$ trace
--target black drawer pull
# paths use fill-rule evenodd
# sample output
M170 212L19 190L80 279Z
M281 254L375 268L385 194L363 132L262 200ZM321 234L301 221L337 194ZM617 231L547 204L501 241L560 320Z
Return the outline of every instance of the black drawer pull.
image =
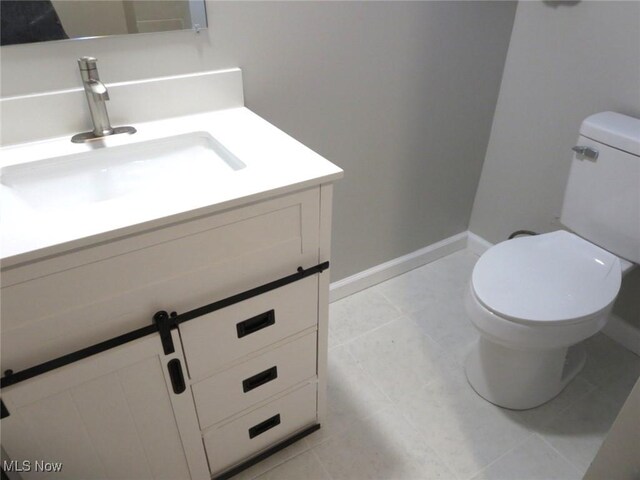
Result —
M277 365L270 368L253 376L246 379L242 382L244 394L252 390L277 378Z
M174 393L176 394L180 394L186 390L186 386L181 366L180 360L176 358L169 361L167 365L168 370L172 385Z
M253 333L269 326L275 324L275 310L271 310L241 322L236 325L238 339Z
M248 429L250 439L259 435L280 424L281 422L280 418L280 414L276 414L276 415Z

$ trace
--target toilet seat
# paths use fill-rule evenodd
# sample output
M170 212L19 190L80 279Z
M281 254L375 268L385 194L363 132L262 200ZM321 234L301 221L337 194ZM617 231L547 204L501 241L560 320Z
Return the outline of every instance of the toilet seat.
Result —
M589 319L610 307L618 294L621 282L621 266L617 257L571 233L562 230L536 236L522 237L500 243L487 250L478 261L473 271L471 284L476 297L483 306L494 313L514 322L539 325L567 324Z

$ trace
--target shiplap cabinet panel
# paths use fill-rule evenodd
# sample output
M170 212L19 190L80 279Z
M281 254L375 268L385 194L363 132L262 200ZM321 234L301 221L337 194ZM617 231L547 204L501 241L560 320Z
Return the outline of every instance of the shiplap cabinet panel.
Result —
M63 463L61 474L51 474L51 478L80 479L208 479L206 459L202 452L200 434L188 389L180 395L175 394L165 373L166 363L173 358L183 359L180 351L168 356L164 355L159 337L154 335L121 346L4 389L1 396L11 415L1 420L3 447L11 459L19 461L30 460L34 466L36 459ZM40 472L21 472L24 480L48 478ZM185 447L199 444L200 450L186 452Z

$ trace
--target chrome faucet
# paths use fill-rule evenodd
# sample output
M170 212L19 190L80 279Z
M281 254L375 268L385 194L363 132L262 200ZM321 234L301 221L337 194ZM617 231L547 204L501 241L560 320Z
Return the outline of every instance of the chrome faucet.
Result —
M84 132L73 136L71 141L75 143L81 143L111 135L125 133L132 134L136 132L135 128L129 126L121 127L112 127L109 120L105 101L109 100L109 94L107 88L100 80L96 64L98 59L91 57L80 57L78 61L81 76L94 128L89 132Z

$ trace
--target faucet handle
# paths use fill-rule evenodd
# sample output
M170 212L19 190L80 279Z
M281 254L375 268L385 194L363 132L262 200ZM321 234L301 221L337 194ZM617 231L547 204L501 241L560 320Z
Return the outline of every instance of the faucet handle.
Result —
M93 70L97 69L96 62L97 64L97 58L89 56L83 56L78 59L78 63L80 70Z

